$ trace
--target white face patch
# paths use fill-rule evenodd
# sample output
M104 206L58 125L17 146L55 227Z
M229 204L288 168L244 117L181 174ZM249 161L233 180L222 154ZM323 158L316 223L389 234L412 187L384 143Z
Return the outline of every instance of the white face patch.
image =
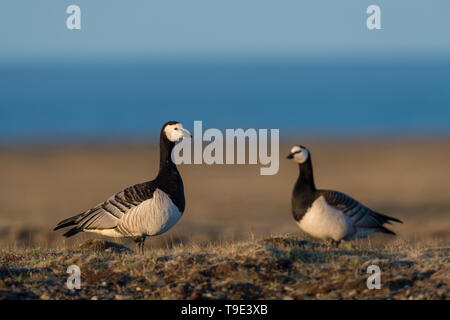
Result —
M178 141L183 138L191 137L191 136L188 130L184 129L181 123L171 125L167 125L164 130L165 133L168 140L174 142Z
M309 151L305 148L303 148L299 146L295 146L291 148L291 154L293 154L293 158L295 162L300 163L304 163L309 157Z
M291 153L295 153L301 151L301 147L299 146L293 146L290 151Z

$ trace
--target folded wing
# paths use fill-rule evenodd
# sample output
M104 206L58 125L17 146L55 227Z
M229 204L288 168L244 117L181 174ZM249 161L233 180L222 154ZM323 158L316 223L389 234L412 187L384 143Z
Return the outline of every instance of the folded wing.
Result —
M370 209L351 197L341 192L329 190L321 190L320 192L324 197L328 204L344 213L354 224L357 229L374 229L378 231L391 234L395 234L394 232L384 227L383 224L387 223L391 224L391 221L402 223L400 220L383 214L378 213Z
M84 230L97 229L97 230L112 229L116 227L119 220L133 208L137 206L144 201L153 197L153 194L156 188L154 181L150 181L134 185L123 190L110 197L110 198L87 211L64 220L58 223L54 230L72 226L70 230L63 235L69 237L74 235Z

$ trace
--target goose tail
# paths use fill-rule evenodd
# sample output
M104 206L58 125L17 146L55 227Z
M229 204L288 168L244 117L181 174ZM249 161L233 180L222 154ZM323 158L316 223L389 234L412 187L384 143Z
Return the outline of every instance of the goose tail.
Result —
M396 233L389 229L383 226L379 226L381 227L378 227L378 231L383 233L392 235L396 235Z
M399 223L403 223L402 221L396 218L389 216L376 212L375 213L376 215L383 220L383 223L393 224L390 222L393 221Z
M64 228L72 226L76 226L78 224L78 220L82 214L80 214L63 220L59 222L55 228L53 230L55 231ZM63 236L68 237L70 237L82 231L82 230L77 227L74 227L70 229L70 230L63 234Z

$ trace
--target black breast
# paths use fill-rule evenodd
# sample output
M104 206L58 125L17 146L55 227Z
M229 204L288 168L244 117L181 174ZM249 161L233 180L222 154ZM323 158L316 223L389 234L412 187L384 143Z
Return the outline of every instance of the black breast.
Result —
M307 192L299 192L294 189L294 192L292 198L292 212L293 216L296 221L300 221L306 213L311 207L314 201L317 199L318 195L314 192L311 193Z
M169 196L174 204L176 205L181 213L183 213L185 209L185 204L184 187L181 178L180 179L178 185L175 191L169 193Z
M168 195L172 201L177 207L182 214L185 209L185 199L183 182L179 173L176 169L168 172L164 172L164 174L160 174L157 178L157 187Z

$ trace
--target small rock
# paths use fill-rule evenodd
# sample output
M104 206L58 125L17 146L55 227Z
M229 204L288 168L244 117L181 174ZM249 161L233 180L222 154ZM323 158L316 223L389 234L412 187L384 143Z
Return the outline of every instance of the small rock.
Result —
M90 299L93 300L98 300L98 297L96 296L94 296Z
M42 294L40 297L41 300L50 300L50 297L46 294Z

